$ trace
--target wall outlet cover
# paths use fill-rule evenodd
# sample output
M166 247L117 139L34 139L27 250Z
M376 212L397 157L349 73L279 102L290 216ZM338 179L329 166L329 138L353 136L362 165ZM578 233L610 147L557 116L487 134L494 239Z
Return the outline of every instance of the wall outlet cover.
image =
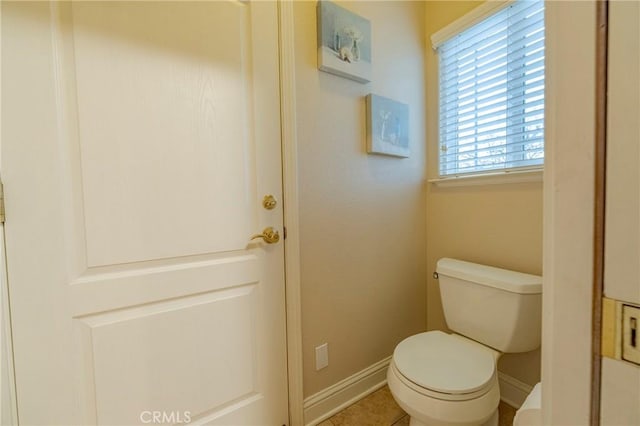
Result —
M315 348L316 367L316 371L320 370L328 366L329 361L328 358L328 343L323 344Z

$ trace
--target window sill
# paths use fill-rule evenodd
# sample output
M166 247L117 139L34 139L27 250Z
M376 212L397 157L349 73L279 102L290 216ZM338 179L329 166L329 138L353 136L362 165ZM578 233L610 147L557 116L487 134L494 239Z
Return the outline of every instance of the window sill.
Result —
M506 171L489 173L475 174L447 177L427 180L428 182L440 187L450 187L473 186L520 183L537 182L542 182L543 178L543 169L533 169L535 170L513 171Z

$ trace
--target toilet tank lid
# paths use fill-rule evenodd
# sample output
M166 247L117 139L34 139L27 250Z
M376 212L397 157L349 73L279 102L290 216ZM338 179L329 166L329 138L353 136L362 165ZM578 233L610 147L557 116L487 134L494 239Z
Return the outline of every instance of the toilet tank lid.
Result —
M542 293L542 277L538 276L484 265L448 258L443 258L438 261L436 270L438 274L465 280L483 285L492 287L514 293L525 294L538 294Z

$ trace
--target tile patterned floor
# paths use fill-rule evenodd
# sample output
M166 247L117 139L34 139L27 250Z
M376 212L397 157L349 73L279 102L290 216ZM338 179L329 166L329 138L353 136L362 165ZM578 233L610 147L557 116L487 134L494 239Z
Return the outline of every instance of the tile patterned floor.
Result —
M501 401L499 407L499 426L512 426L516 410L515 408Z
M387 386L380 389L321 423L317 426L409 426L409 417L395 402ZM515 409L501 401L499 408L499 426L512 426L515 413Z

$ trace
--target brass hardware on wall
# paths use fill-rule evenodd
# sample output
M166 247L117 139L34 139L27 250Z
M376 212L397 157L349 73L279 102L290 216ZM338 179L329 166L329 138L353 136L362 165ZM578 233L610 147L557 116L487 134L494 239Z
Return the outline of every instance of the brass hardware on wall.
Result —
M258 234L251 236L250 240L261 238L264 242L268 244L272 244L276 243L280 240L280 236L278 231L273 229L272 227L268 227L263 230L262 234Z
M277 205L277 201L275 197L274 196L269 194L269 195L264 196L262 204L265 209L270 210L274 209Z
M638 360L637 337L633 335L634 325L637 334L637 316L636 312L640 309L639 305L612 299L604 297L602 301L601 350L601 356L635 364L640 365Z

